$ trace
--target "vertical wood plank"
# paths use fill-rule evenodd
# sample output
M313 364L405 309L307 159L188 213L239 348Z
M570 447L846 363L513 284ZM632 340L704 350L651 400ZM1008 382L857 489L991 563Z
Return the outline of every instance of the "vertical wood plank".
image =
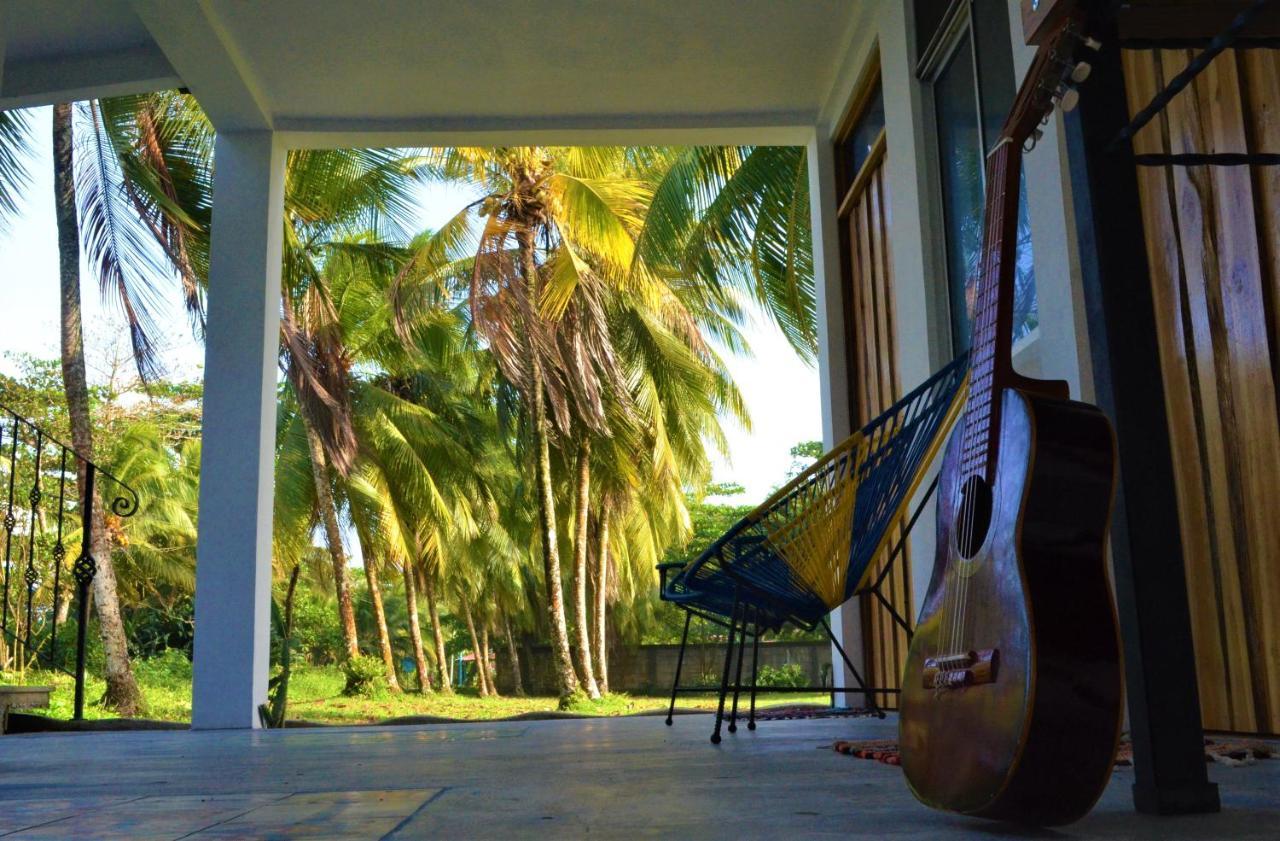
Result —
M1243 509L1233 477L1240 468L1230 353L1222 298L1221 245L1213 176L1205 167L1175 167L1173 173L1179 233L1186 279L1186 293L1199 382L1199 391L1209 467L1208 476L1215 530L1220 539L1218 577L1226 637L1227 674L1235 715L1233 723L1237 729L1256 729L1257 720L1252 683L1253 673L1246 620L1247 609L1239 573L1250 552ZM1174 99L1168 110L1171 152L1179 153L1210 150L1211 141L1206 132L1208 118L1197 83L1185 94ZM1161 55L1166 80L1185 69L1190 57L1186 50L1169 50Z
M1232 729L1234 725L1226 677L1228 658L1220 626L1222 617L1214 572L1217 548L1211 534L1212 522L1207 508L1203 434L1198 424L1194 351L1183 328L1183 272L1173 198L1172 175L1167 169L1139 168L1138 179L1149 262L1170 434L1175 446L1174 469L1194 639L1198 655L1198 686L1205 725L1221 729ZM1126 51L1124 60L1130 111L1135 112L1147 104L1161 86L1156 56L1151 51ZM1167 115L1161 115L1134 139L1135 153L1166 153Z
M1217 211L1213 217L1219 242L1219 297L1225 325L1224 347L1229 353L1237 464L1233 504L1243 513L1247 551L1241 555L1240 573L1255 711L1260 729L1280 730L1280 665L1273 643L1280 628L1276 612L1263 610L1261 598L1277 568L1273 558L1280 544L1280 482L1280 425L1275 414L1276 399L1262 280L1262 266L1251 172L1244 168L1213 167L1210 171ZM1206 134L1214 150L1245 152L1247 146L1241 85L1235 53L1228 52L1212 63L1195 88L1208 119Z
M1257 167L1253 169L1258 238L1262 254L1263 293L1277 417L1280 418L1280 167ZM1246 118L1251 152L1268 152L1280 149L1280 51L1259 49L1241 51ZM1264 655L1271 671L1270 696L1271 719L1269 732L1280 733L1280 695L1276 694L1274 679L1280 664L1280 629L1276 625L1280 609L1280 547L1273 545L1270 551L1259 559L1262 564L1256 594L1259 612L1268 619ZM1273 477L1272 482L1280 481L1280 477Z
M885 155L882 141L855 178L839 209L847 237L850 328L853 338L852 388L858 396L856 417L861 425L890 407L901 391L897 367L897 346L893 296L893 278L888 235L889 204L884 176ZM888 610L873 596L864 596L861 601L867 678L875 686L891 689L900 688L908 641ZM904 554L883 581L882 593L902 617L911 617L909 557ZM878 692L875 701L887 709L897 708L897 693ZM877 561L870 574L877 577L884 569L885 558Z

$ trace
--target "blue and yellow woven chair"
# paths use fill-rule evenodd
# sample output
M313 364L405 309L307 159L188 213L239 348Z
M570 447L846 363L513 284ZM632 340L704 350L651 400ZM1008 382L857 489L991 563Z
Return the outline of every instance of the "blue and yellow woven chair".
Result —
M826 615L858 593L877 592L889 565L873 578L877 560L886 554L895 559L920 511L908 517L910 502L962 408L969 366L965 353L788 483L692 561L660 564L661 598L686 609L686 619L667 720L671 724L691 618L697 616L728 628L728 639L713 742L719 742L736 637L738 654L729 732L735 732L744 650L748 636L753 638L750 729L754 729L755 679L759 637L789 624L808 630L823 627L859 684L858 688L799 687L795 690L857 691L879 715L871 693L830 630ZM895 620L907 628L906 620L894 613Z

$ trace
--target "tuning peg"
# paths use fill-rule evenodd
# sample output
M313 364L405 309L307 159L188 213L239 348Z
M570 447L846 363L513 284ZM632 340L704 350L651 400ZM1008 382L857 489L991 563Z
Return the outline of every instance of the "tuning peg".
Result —
M1076 64L1070 75L1072 82L1079 84L1085 82L1091 74L1093 68L1088 62L1082 61Z
M1102 42L1098 41L1098 40L1088 36L1084 36L1082 42L1086 47L1096 52L1101 50L1103 46Z
M1058 91L1055 99L1059 106L1064 112L1069 113L1075 110L1079 103L1080 95L1076 89L1068 87L1064 87Z

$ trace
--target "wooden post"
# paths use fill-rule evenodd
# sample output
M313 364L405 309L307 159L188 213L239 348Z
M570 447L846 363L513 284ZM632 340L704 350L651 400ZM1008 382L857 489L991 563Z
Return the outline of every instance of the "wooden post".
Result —
M1207 780L1197 684L1189 666L1194 659L1173 468L1151 287L1135 167L1127 155L1106 152L1106 147L1129 119L1118 38L1107 0L1089 0L1091 31L1104 45L1083 88L1081 108L1067 117L1066 124L1082 277L1098 402L1116 426L1120 472L1112 529L1112 549L1120 624L1124 645L1127 695L1135 766L1134 800L1137 810L1154 815L1219 811L1218 787Z

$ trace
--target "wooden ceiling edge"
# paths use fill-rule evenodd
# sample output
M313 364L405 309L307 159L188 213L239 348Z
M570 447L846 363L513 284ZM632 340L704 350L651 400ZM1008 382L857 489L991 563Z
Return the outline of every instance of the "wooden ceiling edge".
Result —
M1210 39L1224 31L1238 14L1253 4L1247 0L1129 0L1119 7L1117 21L1121 37L1125 40L1181 40ZM1280 38L1280 6L1263 10L1251 25L1244 30L1241 37L1254 38Z

